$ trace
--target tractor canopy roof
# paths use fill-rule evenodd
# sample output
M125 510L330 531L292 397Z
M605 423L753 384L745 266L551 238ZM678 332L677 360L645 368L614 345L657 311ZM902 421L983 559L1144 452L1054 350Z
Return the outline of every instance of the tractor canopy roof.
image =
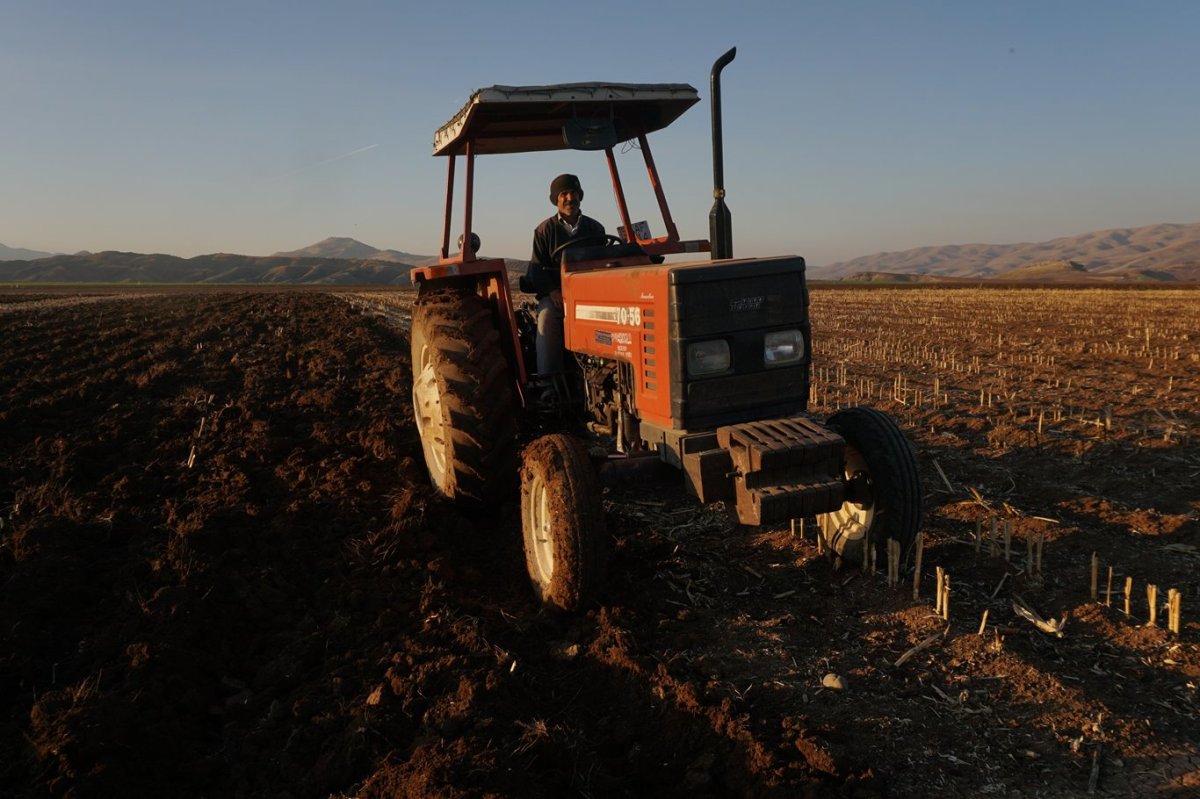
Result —
M445 156L465 154L468 141L476 154L497 154L569 149L603 149L666 127L699 100L696 89L687 84L572 83L541 86L494 86L477 90L457 114L435 132L433 154Z

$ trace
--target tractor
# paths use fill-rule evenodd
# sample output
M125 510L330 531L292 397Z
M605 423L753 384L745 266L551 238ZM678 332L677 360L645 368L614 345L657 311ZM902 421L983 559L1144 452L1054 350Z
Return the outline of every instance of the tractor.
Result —
M448 160L444 227L438 264L411 270L417 294L412 313L412 405L431 482L444 497L478 509L495 508L519 494L525 561L535 595L547 606L573 612L596 601L605 577L606 545L599 473L664 462L680 470L687 490L702 503L726 502L744 526L816 517L826 547L842 559L863 558L895 539L906 554L919 528L922 498L914 449L890 417L868 406L843 409L822 421L808 414L812 344L804 258L797 256L734 258L730 212L725 203L720 106L720 74L737 54L733 48L715 62L710 73L715 196L707 239L683 240L672 218L647 137L669 125L701 99L689 84L574 83L538 86L494 86L478 90L434 136L433 153ZM622 235L572 242L560 252L567 370L557 375L535 374L533 318L527 303L518 308L504 258L479 258L480 239L473 229L473 187L476 156L561 150L604 152L612 180ZM645 222L633 223L613 149L633 141L642 154L664 226L664 235L652 237ZM458 251L450 251L458 158L466 171Z

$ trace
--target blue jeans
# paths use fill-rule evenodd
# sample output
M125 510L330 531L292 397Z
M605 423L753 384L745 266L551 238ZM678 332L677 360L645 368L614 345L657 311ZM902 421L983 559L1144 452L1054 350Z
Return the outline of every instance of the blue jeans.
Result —
M539 300L537 315L537 332L536 343L537 373L542 374L562 373L564 362L564 311L557 307L552 298L548 295Z

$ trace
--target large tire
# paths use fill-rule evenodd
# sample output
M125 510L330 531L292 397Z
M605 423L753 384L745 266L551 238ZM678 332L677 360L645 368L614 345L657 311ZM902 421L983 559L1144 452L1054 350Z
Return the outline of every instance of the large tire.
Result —
M890 417L870 407L855 407L836 412L827 422L847 441L844 468L848 486L848 498L838 510L817 517L827 547L849 562L862 562L864 542L870 541L875 545L878 559L887 560L887 539L896 539L900 544L902 556L906 556L918 532L921 519L922 493L917 463L912 446Z
M426 464L434 487L446 497L472 505L493 505L515 493L517 470L517 413L513 383L490 307L479 295L457 291L434 291L419 298L413 309L411 336L413 382L412 405Z
M550 434L537 439L525 449L521 471L521 515L526 565L535 594L543 604L569 612L577 611L594 603L603 584L606 557L603 512L599 485L595 470L584 447L577 439L565 434Z

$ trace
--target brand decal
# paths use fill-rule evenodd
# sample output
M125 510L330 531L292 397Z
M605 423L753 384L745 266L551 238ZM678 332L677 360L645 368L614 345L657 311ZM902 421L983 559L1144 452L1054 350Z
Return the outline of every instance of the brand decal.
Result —
M611 346L613 342L613 335L611 332L602 330L596 330L594 333L594 339L597 344L607 346Z
M761 309L765 301L764 296L754 296L730 299L729 308L730 312L742 312L757 311Z
M641 308L637 306L618 306L576 305L575 310L575 319L599 322L605 322L625 326L641 327Z

